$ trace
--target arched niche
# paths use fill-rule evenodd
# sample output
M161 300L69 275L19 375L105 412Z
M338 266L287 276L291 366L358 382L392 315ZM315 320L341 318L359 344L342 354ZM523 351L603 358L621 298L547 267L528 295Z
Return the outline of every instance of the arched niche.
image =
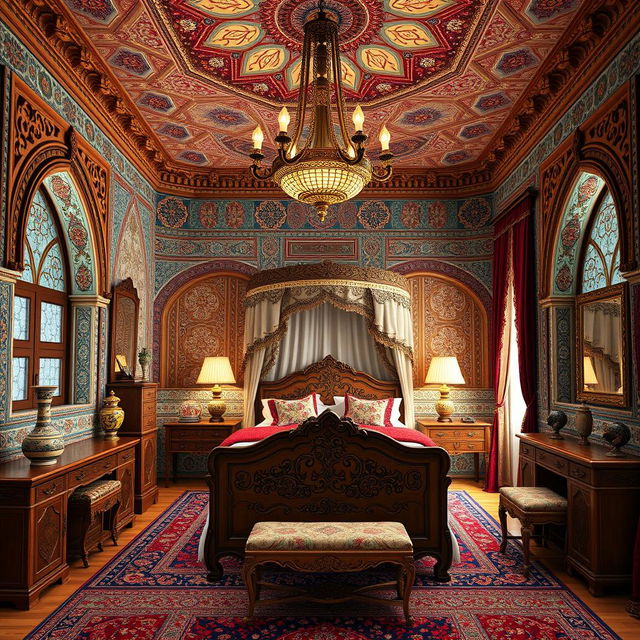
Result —
M435 355L453 355L457 357L468 388L488 388L491 383L491 372L489 368L489 333L491 297L487 288L469 273L449 264L433 260L420 260L395 265L392 270L399 271L409 279L412 298L412 312L414 336L414 386L423 386L431 357Z
M237 380L241 384L241 366L244 349L244 301L247 282L256 269L243 263L229 260L217 260L194 266L174 276L159 292L154 303L154 326L161 329L154 333L154 352L160 354L153 372L162 387L177 388L190 388L194 386L204 356L224 355L229 357Z

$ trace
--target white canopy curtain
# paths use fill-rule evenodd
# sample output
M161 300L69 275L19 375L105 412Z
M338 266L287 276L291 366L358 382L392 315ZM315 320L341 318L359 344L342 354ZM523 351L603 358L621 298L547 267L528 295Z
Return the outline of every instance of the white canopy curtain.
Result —
M244 427L255 424L254 401L260 379L277 379L300 368L299 363L310 356L314 349L321 349L327 344L339 351L329 354L338 360L355 357L353 347L342 352L345 340L324 339L317 334L335 331L344 332L358 330L358 321L335 325L345 316L321 310L297 318L292 327L294 332L281 350L292 316L329 305L339 310L361 316L360 325L373 340L368 354L359 354L356 365L378 378L381 363L391 374L383 377L398 377L402 391L406 424L415 426L412 376L413 338L411 316L411 301L407 280L399 274L385 270L325 262L287 267L260 272L250 280L247 292L245 322L245 351ZM294 346L308 332L307 343L296 353ZM323 317L332 322L329 326L320 321ZM361 338L357 346L365 347Z

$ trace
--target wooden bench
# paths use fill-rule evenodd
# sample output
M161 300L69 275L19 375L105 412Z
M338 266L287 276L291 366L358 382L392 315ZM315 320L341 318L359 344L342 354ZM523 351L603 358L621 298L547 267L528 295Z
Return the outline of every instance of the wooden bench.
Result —
M68 539L69 555L80 555L85 568L89 566L88 557L89 551L95 548L102 550L102 543L109 536L105 531L109 531L113 544L117 546L117 514L120 506L122 483L118 480L98 480L88 485L80 487L71 494L69 501L69 518L70 534Z
M530 553L529 546L534 527L538 525L557 524L561 525L566 523L567 505L567 499L544 487L502 487L500 491L499 514L502 532L501 553L505 553L508 539L522 539L524 558L524 576L528 579L530 562ZM522 536L508 536L506 517L507 513L520 521L522 529Z
M260 522L255 524L247 540L243 576L249 597L248 619L252 616L258 600L262 605L305 600L327 603L337 603L351 600L402 605L406 622L410 623L409 600L415 576L412 542L403 525L397 522ZM396 580L360 587L328 585L328 593L324 594L316 589L308 590L265 582L262 578L261 568L268 563L301 572L358 572L384 564L392 564L398 566ZM397 599L385 599L369 595L370 591L393 587L397 594ZM259 600L260 592L263 587L279 591L286 591L290 594L277 598Z

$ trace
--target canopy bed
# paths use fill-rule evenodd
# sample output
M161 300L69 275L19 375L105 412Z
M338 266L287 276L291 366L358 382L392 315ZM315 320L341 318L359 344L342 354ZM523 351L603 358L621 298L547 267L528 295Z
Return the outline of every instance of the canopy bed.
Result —
M208 462L210 494L209 521L201 538L200 554L207 566L209 579L216 580L223 574L219 559L226 555L243 556L246 540L255 522L264 521L402 521L412 539L416 558L429 555L438 559L433 572L437 580L448 580L452 557L458 553L447 523L447 492L450 461L448 453L413 428L415 424L413 403L411 298L404 277L392 272L324 262L259 272L250 280L247 291L245 324L244 427L211 452ZM336 414L334 402L343 397L367 401L403 398L404 424L398 421L356 426L352 420ZM303 399L317 397L318 413L299 425L266 420L256 427L257 416L264 412L263 400ZM324 405L330 405L331 411L321 412Z

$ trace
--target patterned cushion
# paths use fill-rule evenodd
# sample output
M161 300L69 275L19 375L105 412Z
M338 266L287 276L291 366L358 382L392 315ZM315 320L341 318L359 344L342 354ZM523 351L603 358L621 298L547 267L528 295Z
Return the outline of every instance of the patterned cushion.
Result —
M259 522L254 525L246 544L246 551L287 550L297 551L338 550L372 550L413 551L412 543L403 525L397 522L318 522L314 523L294 522Z
M534 511L562 512L567 510L567 499L561 496L549 489L544 487L502 487L499 493L523 510Z
M293 400L283 400L275 399L269 400L269 405L273 419L273 425L296 425L304 422L307 418L317 416L316 394L312 393L302 398Z
M345 397L345 417L350 417L356 424L363 425L380 426L391 427L391 415L394 399L390 398L378 400L364 400L347 394Z
M80 487L73 492L70 498L71 501L78 502L87 502L92 503L112 493L121 491L121 481L117 480L99 480L85 486Z

